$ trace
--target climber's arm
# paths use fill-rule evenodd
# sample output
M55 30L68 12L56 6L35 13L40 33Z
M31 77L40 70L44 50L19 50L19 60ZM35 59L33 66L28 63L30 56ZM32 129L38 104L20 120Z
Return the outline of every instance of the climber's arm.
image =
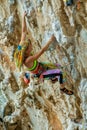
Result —
M21 41L24 41L26 36L27 30L26 24L26 20L25 17L27 13L25 12L27 11L25 11L22 18L22 32L21 37Z
M52 35L52 36L43 48L38 52L34 55L27 58L25 62L27 63L32 62L35 60L37 60L47 49L52 42L53 41L56 39L54 35Z
M46 44L42 49L45 51L46 51L50 44L53 43L54 39L55 41L56 39L54 35L52 35L48 42Z

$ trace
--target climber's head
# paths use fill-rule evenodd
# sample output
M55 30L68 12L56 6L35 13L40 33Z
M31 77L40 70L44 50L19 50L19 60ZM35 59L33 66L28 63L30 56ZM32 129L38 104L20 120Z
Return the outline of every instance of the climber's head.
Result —
M27 54L27 57L29 52L30 54L32 47L31 40L29 39L21 42L20 43L15 51L14 56L15 61L18 68L21 69L21 68L23 64L24 58Z
M29 56L32 50L32 46L31 41L32 40L28 39L28 45L25 51L25 57ZM25 44L25 40L24 43L22 44Z

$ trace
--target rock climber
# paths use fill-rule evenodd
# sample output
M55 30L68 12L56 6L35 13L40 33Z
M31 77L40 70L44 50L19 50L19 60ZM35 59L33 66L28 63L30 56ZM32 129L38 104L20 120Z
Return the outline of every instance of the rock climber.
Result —
M26 66L28 71L34 75L34 77L43 78L41 77L46 78L52 79L53 82L55 80L55 77L58 77L58 78L56 78L58 80L59 77L59 79L60 85L61 86L60 90L69 95L72 95L73 93L72 91L65 88L64 86L63 79L63 75L62 73L58 68L59 65L57 64L48 63L44 63L38 62L38 58L45 52L50 44L55 40L56 40L55 36L53 34L49 40L44 46L41 50L34 55L32 52L32 47L31 40L28 38L26 38L27 33L26 22L25 16L27 15L26 12L24 12L22 20L22 31L21 40L14 54L14 58L16 62L17 67L18 67L20 70L23 65L25 65ZM29 79L29 74L27 73L26 72L24 78L25 82L29 83L30 77Z

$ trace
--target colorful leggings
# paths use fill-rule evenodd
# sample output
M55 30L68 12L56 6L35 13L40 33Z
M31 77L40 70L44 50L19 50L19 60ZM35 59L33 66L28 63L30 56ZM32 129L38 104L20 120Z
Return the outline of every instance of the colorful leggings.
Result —
M55 78L55 77L59 79L60 84L63 84L63 75L60 69L57 68L61 65L57 64L47 63L41 63L43 62L39 63L40 65L41 67L42 65L42 70L39 70L37 74L34 74L34 77L42 78L41 77L44 79L51 79Z

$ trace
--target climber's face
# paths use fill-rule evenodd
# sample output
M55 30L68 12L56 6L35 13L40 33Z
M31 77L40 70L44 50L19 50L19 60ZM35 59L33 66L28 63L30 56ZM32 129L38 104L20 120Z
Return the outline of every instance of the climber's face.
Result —
M32 50L32 44L30 43L26 50L25 54L27 55L31 55L30 54Z

